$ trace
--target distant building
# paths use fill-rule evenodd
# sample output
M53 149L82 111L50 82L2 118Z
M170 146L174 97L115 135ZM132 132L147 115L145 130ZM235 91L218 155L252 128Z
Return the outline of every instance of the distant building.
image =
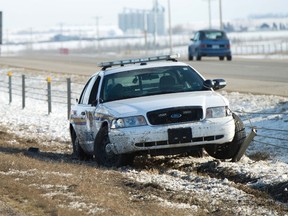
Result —
M164 7L159 5L157 0L155 3L152 9L150 10L134 9L124 8L123 12L118 15L118 23L119 27L123 32L128 33L137 33L147 31L147 33L151 33L152 34L157 33L157 35L164 35L166 34L165 27L165 11Z

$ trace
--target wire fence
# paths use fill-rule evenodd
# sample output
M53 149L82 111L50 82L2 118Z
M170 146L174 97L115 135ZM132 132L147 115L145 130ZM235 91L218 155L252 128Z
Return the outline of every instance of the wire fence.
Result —
M72 86L79 86L74 88L73 89L80 89L84 85L80 83L72 83L70 77L65 80L57 80L53 81L51 77L43 78L16 74L15 76L10 70L6 75L1 74L0 79L0 91L3 93L8 95L9 104L11 104L15 95L22 98L22 109L26 108L26 102L28 99L32 99L40 101L44 101L47 105L47 111L49 115L52 112L53 104L61 104L67 106L67 117L69 120L72 102L77 100L76 99L79 95L79 91L73 92L72 89Z
M276 116L281 116L284 118L283 119L288 116L288 112L287 111L279 112L255 112L235 111L239 114L244 118L246 118L249 122L246 126L246 128L256 128L257 132L257 134L254 139L253 142L282 149L284 149L288 150L288 129L282 128L269 127L265 126L256 126L256 124L251 120L255 117L260 117L263 119L267 119L267 117Z

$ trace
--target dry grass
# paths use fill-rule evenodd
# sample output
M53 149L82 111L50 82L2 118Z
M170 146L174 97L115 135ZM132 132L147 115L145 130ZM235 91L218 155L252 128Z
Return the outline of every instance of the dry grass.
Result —
M72 159L70 147L65 142L58 145L42 145L33 140L20 138L0 128L0 183L1 187L0 194L0 214L5 216L32 215L68 216L79 215L156 215L193 215L197 216L212 215L231 215L238 204L233 201L217 200L218 205L211 205L209 197L205 198L191 192L167 190L157 183L141 183L125 177L123 168L119 170L99 168L94 161L81 162ZM176 160L168 157L152 158L139 157L135 162L134 168L157 174L165 173L165 169L178 169L183 171L192 172L214 178L227 178L235 183L235 187L256 198L256 201L247 201L247 205L255 205L270 208L275 208L279 212L285 212L284 208L274 203L265 192L251 188L245 184L254 180L249 177L226 169L219 169L208 162L199 164L178 164ZM28 151L30 147L39 148L38 152ZM280 190L285 186L279 185ZM270 189L275 190L275 187Z
M161 206L160 203L151 197L149 190L139 191L139 188L134 188L127 185L127 181L119 171L113 170L102 169L96 166L94 162L85 162L73 161L68 152L57 153L45 146L45 153L42 146L32 140L28 140L20 139L13 135L0 130L0 134L2 138L0 142L0 182L2 189L0 193L1 200L12 209L4 211L0 204L0 213L4 215L17 215L17 212L26 215L114 215L185 215L188 213L186 209L181 209ZM38 153L33 153L26 150L30 147L36 147L41 149Z

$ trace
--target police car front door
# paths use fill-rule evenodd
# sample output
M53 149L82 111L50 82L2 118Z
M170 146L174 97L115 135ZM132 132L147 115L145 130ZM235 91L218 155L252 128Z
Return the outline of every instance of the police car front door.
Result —
M94 140L96 135L95 132L95 112L97 104L97 101L98 89L101 77L99 76L94 76L96 77L92 77L88 84L86 86L82 93L77 112L82 123L80 124L78 128L79 134L79 141L83 149L88 152L92 152L94 148Z

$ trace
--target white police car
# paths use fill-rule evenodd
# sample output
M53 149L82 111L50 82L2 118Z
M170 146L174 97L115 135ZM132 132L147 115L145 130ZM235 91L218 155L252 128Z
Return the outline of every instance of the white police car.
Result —
M126 165L132 163L135 155L147 154L154 155L177 154L184 153L201 155L204 148L210 156L219 159L233 159L238 152L246 136L245 129L242 122L230 109L228 100L214 91L223 87L227 84L223 79L207 80L188 64L177 62L176 56L166 55L139 59L133 59L101 63L102 70L91 77L84 88L78 102L71 110L70 131L73 147L73 155L80 159L94 157L99 165L110 167Z

